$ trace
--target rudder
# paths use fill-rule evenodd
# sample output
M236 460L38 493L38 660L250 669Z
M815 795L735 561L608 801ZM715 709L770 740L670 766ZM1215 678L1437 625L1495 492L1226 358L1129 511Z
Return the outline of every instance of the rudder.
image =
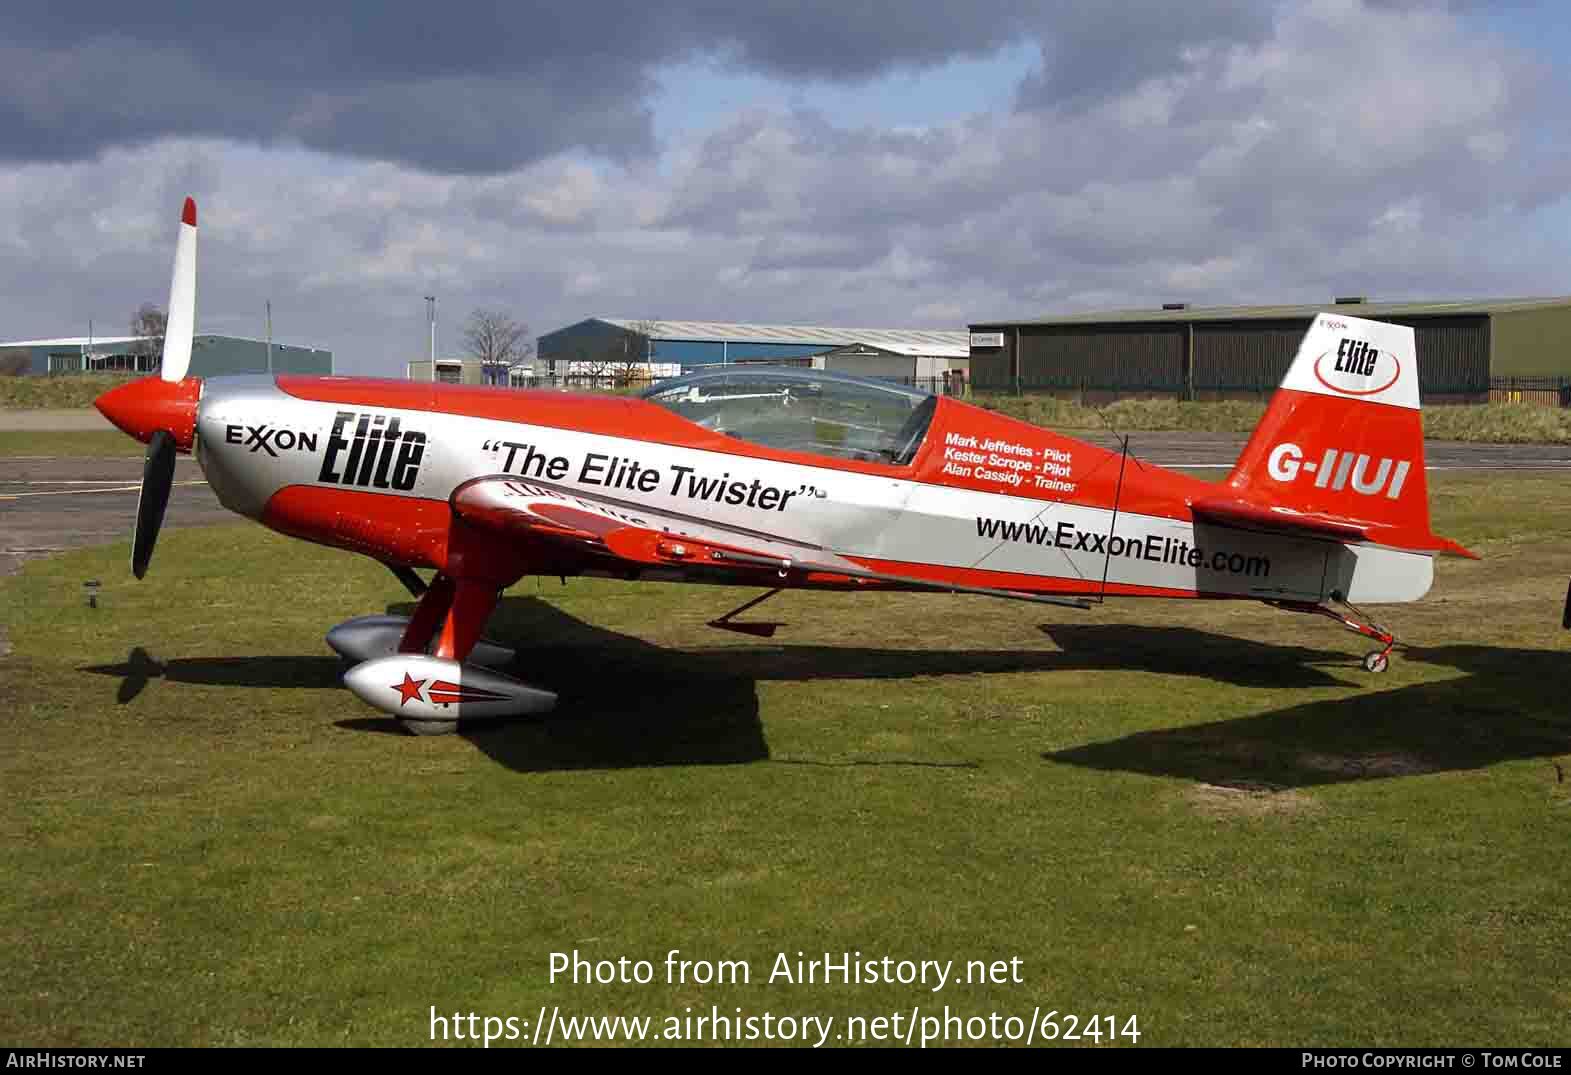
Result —
M1290 368L1225 484L1238 500L1284 519L1297 518L1343 523L1377 543L1411 550L1468 552L1431 532L1426 478L1415 335L1411 327L1320 312L1305 335Z

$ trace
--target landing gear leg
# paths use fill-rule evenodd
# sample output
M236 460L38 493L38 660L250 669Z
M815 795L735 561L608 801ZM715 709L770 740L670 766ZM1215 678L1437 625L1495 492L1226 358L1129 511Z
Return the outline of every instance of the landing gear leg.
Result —
M467 658L479 639L486 623L496 606L500 592L494 583L459 579L452 587L452 594L434 655L441 658L461 662Z
M455 580L439 574L418 607L405 638L406 643L418 641L418 649L405 652L423 652L440 630L433 656L460 663L470 654L497 602L500 593L494 586L467 580ZM423 736L449 734L456 730L456 720L426 720L415 717L399 717L399 724L411 734ZM440 586L442 590L423 623L421 614L427 612L427 601ZM417 625L423 637L416 635Z
M1363 659L1363 669L1372 674L1379 674L1388 670L1390 655L1395 645L1395 637L1391 632L1375 623L1346 601L1341 599L1341 604L1362 618L1356 619L1324 605L1305 602L1275 601L1267 603L1285 610L1323 616L1334 620L1350 630L1372 639L1381 644L1383 648L1369 652Z
M400 642L398 650L404 653L424 653L453 606L456 587L453 578L439 573L432 581L421 598Z

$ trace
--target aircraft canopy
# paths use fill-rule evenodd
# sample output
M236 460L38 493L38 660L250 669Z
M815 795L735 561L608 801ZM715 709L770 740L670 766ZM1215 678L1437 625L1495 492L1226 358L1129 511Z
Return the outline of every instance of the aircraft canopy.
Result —
M661 382L641 395L645 399L709 429L769 447L863 461L908 465L915 458L936 409L937 396L894 383L800 368L760 367L730 367Z

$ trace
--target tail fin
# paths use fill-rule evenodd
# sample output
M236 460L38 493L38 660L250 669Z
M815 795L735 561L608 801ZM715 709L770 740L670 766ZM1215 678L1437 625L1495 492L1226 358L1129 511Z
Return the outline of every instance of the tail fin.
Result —
M1465 548L1431 533L1414 329L1409 327L1321 312L1303 338L1294 361L1226 483L1227 496L1194 504L1196 513L1227 521L1269 526L1420 551L1445 551L1472 556Z

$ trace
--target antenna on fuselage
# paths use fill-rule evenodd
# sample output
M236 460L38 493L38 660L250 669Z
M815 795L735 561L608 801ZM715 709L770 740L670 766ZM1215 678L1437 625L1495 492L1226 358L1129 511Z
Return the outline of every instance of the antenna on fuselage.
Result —
M1104 561L1104 569L1098 601L1105 603L1106 591L1112 556L1112 542L1115 535L1122 490L1129 454L1128 450L1129 440L1128 435L1119 435L1121 450L1120 465L1108 534L1105 546Z

